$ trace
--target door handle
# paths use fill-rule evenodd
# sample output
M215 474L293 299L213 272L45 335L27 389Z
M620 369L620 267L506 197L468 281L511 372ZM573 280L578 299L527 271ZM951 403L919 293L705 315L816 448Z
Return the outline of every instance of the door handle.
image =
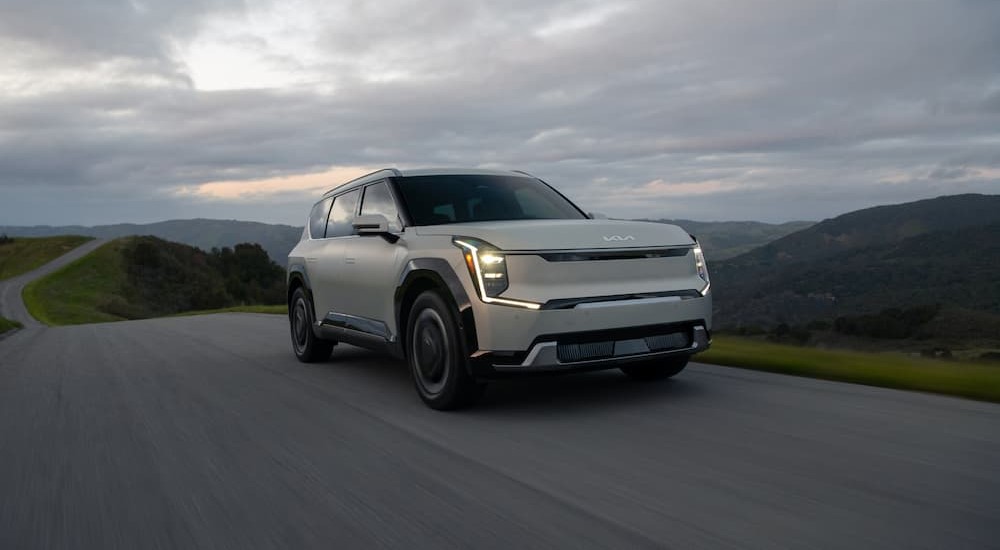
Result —
M345 257L345 263L348 264L355 264L356 262L356 258L350 257Z

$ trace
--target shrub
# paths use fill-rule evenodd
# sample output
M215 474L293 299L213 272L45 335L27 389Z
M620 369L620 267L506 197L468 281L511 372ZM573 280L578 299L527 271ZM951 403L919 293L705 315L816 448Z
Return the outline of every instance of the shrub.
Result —
M780 323L772 330L767 339L774 342L788 342L801 345L806 343L810 340L812 335L810 331L804 328L791 326L786 323Z
M853 335L887 339L902 339L912 337L920 333L920 328L934 318L940 311L940 304L919 306L906 309L890 308L875 314L839 317L835 319L833 326L835 332L848 335Z
M268 305L285 303L285 274L283 269L272 261L259 244L245 243L206 252L196 248L151 237L138 237L128 243L121 252L126 266L126 283L119 296L100 306L101 311L132 319L196 310L207 310L244 305Z

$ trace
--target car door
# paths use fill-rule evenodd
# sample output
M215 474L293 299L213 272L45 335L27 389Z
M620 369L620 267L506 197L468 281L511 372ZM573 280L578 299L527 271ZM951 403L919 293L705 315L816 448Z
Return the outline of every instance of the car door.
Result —
M394 320L394 292L402 261L406 258L403 240L393 244L378 235L364 235L345 242L344 256L345 260L344 273L343 298L347 313L360 319L364 330L389 339L397 333ZM381 181L365 187L359 211L360 215L381 214L389 221L389 232L400 233L402 226L391 189L386 181Z
M344 313L344 282L345 277L344 260L344 250L348 241L358 238L353 231L352 221L356 213L360 189L356 189L335 197L326 224L325 237L311 260L307 257L310 267L310 276L314 278L312 282L317 318L320 322L330 314Z

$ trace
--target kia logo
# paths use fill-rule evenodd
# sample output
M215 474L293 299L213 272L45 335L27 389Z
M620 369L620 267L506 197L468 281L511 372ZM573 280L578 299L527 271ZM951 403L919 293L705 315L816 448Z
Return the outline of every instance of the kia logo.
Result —
M623 236L617 235L611 235L609 236L603 236L603 240L607 242L624 241L633 241L635 240L634 236L630 235Z

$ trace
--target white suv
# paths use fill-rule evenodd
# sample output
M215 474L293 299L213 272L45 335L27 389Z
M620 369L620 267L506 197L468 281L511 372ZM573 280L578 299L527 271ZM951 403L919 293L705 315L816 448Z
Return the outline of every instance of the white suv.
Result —
M665 379L683 370L690 356L709 347L712 309L709 276L698 241L677 226L654 223L593 219L548 184L526 173L482 170L410 170L384 169L344 184L325 194L313 208L300 242L288 256L288 301L294 354L303 362L326 361L337 341L388 352L408 362L419 396L431 407L444 410L470 404L482 395L487 379L513 375L618 368L634 379Z

